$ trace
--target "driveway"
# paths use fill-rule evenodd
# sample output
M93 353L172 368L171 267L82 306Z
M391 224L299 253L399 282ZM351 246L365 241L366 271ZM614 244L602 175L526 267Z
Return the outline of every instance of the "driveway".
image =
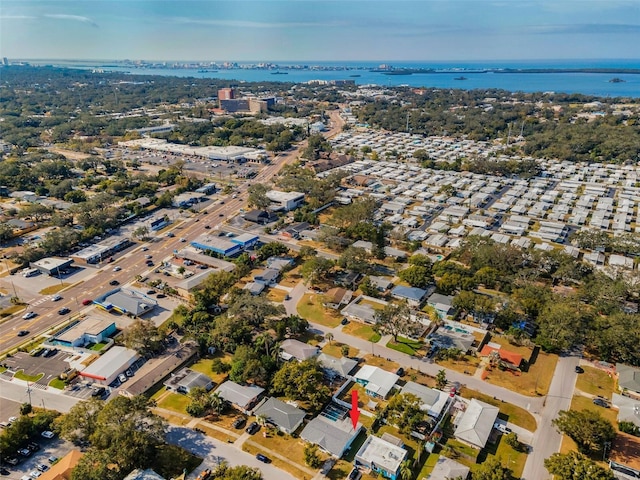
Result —
M166 437L168 442L179 446L205 459L199 467L189 474L188 479L195 479L202 470L215 468L222 461L227 462L230 466L245 465L258 468L262 473L265 480L297 480L293 476L271 465L265 464L259 461L253 456L239 449L232 444L227 444L190 429L189 428L170 426Z

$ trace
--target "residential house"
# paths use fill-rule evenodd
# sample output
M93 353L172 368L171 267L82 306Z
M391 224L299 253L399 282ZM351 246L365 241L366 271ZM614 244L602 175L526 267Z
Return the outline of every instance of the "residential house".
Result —
M408 452L401 446L403 442L393 442L371 435L365 441L355 456L355 462L356 466L364 466L380 474L385 478L392 480L396 480L399 476L400 466L407 456Z
M460 332L445 328L439 328L437 331L429 335L429 341L432 347L440 349L448 349L453 348L458 349L465 353L470 350L476 338L470 333Z
M292 267L295 263L295 259L291 257L285 257L271 256L266 261L266 265L268 269L272 269L277 270L281 272L285 269Z
M421 410L426 411L429 416L435 419L439 418L445 406L446 406L449 395L442 391L422 385L412 381L408 381L402 388L400 392L402 394L411 394L417 397L421 402Z
M448 295L444 295L436 293L432 293L427 300L427 304L436 310L437 315L442 319L445 319L454 312L452 307L453 297Z
M368 277L371 284L373 286L380 292L385 292L390 289L394 286L393 282L385 277L379 276L374 276L372 275Z
M465 411L461 414L459 420L457 417L457 427L454 433L454 437L458 440L475 448L481 449L484 448L491 433L496 419L499 413L499 408L493 406L475 399L471 399Z
M618 432L612 444L609 454L609 466L613 472L616 478L626 480L635 480L640 478L640 438L623 432Z
M272 424L285 433L292 434L302 423L306 414L303 410L273 397L271 397L256 409L255 416L264 416Z
M619 363L616 363L616 371L618 378L618 388L622 392L636 396L640 396L640 368L634 367Z
M347 305L351 300L353 293L352 291L344 288L338 287L330 289L324 294L325 303L324 304L326 307L338 310Z
M188 368L184 368L178 372L171 375L168 380L164 382L164 384L168 390L172 390L180 393L187 394L194 388L203 388L207 391L210 391L214 386L214 382L207 376L201 373L192 370Z
M263 292L265 288L265 284L264 283L254 282L248 282L243 288L243 289L248 291L253 295L255 296L259 295Z
M612 394L612 405L618 409L618 422L630 422L635 424L640 429L640 399L617 394Z
M343 357L339 358L328 355L324 353L318 355L317 359L325 372L326 375L331 378L340 377L346 378L358 364L358 361L347 357Z
M312 358L318 355L319 350L318 347L307 344L294 339L286 339L281 343L279 356L286 361L296 358L295 359L301 362Z
M376 324L376 308L372 305L379 305L379 309L381 309L389 303L385 301L364 295L360 295L348 305L340 312L347 317L357 321L372 324Z
M285 237L296 239L300 238L300 233L304 231L309 229L310 225L308 222L301 222L289 226L285 228L280 233Z
M439 456L437 461L430 474L426 478L426 480L440 480L451 479L451 480L460 478L464 480L468 478L470 472L470 468L445 456Z
M232 381L226 381L219 386L215 391L222 399L228 402L231 406L244 413L249 414L256 404L257 404L265 390L262 388L255 385L241 385Z
M400 377L395 374L370 365L364 365L353 377L355 381L365 387L365 392L370 396L376 398L386 398Z
M300 438L310 443L317 445L320 449L337 458L341 458L348 449L363 428L362 424L357 423L355 431L349 417L338 419L328 418L322 414L320 414L309 422L301 432Z
M165 478L154 471L155 470L149 469L142 470L140 469L135 469L122 480L166 480Z
M521 366L524 360L522 356L516 353L503 348L499 344L493 343L485 344L479 354L482 357L488 357L492 355L498 355L500 361L507 365L510 369L519 369Z
M254 276L254 283L260 283L266 286L271 287L277 285L279 276L280 276L280 271L275 269L267 268Z
M398 285L391 290L391 295L395 298L401 300L406 300L409 305L415 307L419 307L422 303L427 295L428 295L429 291L415 287L409 287Z

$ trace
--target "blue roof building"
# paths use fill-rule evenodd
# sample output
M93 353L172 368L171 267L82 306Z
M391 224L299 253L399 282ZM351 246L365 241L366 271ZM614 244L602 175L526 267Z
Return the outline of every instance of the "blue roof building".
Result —
M393 297L401 300L405 300L412 306L419 306L424 300L429 292L426 290L415 287L397 286L392 289L391 293Z

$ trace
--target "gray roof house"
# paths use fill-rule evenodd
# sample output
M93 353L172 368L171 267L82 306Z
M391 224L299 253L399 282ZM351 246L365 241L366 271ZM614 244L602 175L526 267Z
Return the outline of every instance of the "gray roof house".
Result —
M640 428L640 399L625 396L613 393L612 398L612 403L614 407L618 408L618 422L622 422L625 421L634 423L638 427Z
M318 347L307 344L294 339L287 339L282 342L280 346L280 357L285 360L290 360L294 358L302 362L318 355Z
M437 461L430 475L425 480L438 480L462 478L464 480L468 478L470 470L468 467L444 456L440 456Z
M616 363L616 370L618 377L618 386L621 391L627 390L636 394L640 394L640 368L633 367L620 363Z
M264 415L268 421L277 427L282 431L288 434L293 433L301 424L306 414L304 411L292 405L290 405L274 397L271 397L259 407L255 411L256 416L260 415Z
M447 330L443 328L439 328L437 331L428 336L432 345L442 349L456 348L466 353L472 346L475 340L474 336L471 334L458 332Z
M415 287L408 287L400 285L395 287L391 291L392 296L398 299L403 300L407 300L408 304L413 306L417 306L421 304L429 291Z
M469 403L467 409L461 416L454 434L456 439L473 447L481 449L484 448L493 428L496 419L499 413L499 409L493 406L475 399L472 399Z
M448 394L440 390L434 389L412 381L408 381L402 388L400 394L413 394L422 401L421 410L427 411L428 415L434 418L438 418L446 404L449 397Z
M453 297L448 295L444 295L436 293L432 293L427 300L427 304L435 309L439 317L444 319L451 313L452 309L452 305Z
M264 392L263 388L253 385L246 386L230 381L226 381L219 386L215 392L222 398L238 410L248 414Z
M339 420L333 420L328 418L323 415L318 415L305 426L300 435L300 437L310 443L318 445L319 448L331 455L340 458L350 446L353 441L364 427L358 422L357 427L354 431L351 420L348 416Z
M207 376L201 373L192 370L188 368L184 368L178 372L171 375L169 379L163 383L169 390L173 390L181 393L188 394L193 388L200 387L204 388L206 391L210 391L214 386L214 382Z
M353 359L345 357L338 358L322 353L317 358L321 366L329 375L334 376L338 375L342 377L347 377L353 369L357 366L358 362Z
M258 274L254 276L254 282L263 284L267 286L273 286L277 284L280 273L280 271L272 268L267 268Z
M393 287L394 285L392 281L384 277L379 276L375 276L371 275L373 276L369 276L370 283L379 291L384 292L389 289Z

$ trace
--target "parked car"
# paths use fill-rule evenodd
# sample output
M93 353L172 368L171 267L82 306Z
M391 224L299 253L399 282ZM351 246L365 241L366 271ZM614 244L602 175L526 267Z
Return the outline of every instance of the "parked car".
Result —
M508 434L512 432L512 430L505 425L506 424L496 422L498 423L494 423L494 428L499 431L499 432L504 434Z
M601 398L595 398L591 401L596 405L605 408L609 408L609 405L607 401Z
M93 302L94 301L90 299L86 299L82 301L82 304L86 306L92 304Z
M36 317L38 314L32 311L25 313L22 317L23 319L28 320Z
M233 421L232 425L234 429L235 428L238 429L243 428L246 423L246 418L242 417L238 417Z
M158 295L157 293L157 298L165 298L166 296L165 294L159 293Z
M360 479L362 475L358 468L354 468L349 474L347 478L349 480L358 480Z
M575 373L582 374L580 373L584 373L584 369L582 367L578 366L576 366L575 369Z
M45 350L42 355L43 357L47 357L47 358L55 355L58 351L58 349L56 348L52 348L50 349L45 349Z
M19 458L11 457L9 458L3 460L3 461L13 466L15 466L19 464L20 462Z
M346 325L350 322L349 321L346 317L342 319L341 322L342 325Z
M152 295L156 293L156 291L154 290L149 290L146 292L148 295Z
M401 367L397 369L396 374L397 375L401 377L403 376L405 372L403 367Z
M57 462L58 461L58 457L54 456L50 456L48 459L48 462L51 464L53 464Z
M36 470L34 470L29 473L29 476L33 479L40 477L42 474L42 473Z
M105 394L106 389L103 387L99 387L92 392L91 396L94 397L100 397Z
M29 334L29 331L27 330L21 330L17 333L17 337L18 336L20 337L25 336Z
M125 371L125 375L128 377L133 377L134 374L133 373L130 369L128 369Z
M257 422L253 422L246 428L246 432L252 435L259 431L260 430L260 426Z
M258 453L255 458L264 463L271 463L271 460L267 457L264 455L260 453Z
M113 286L119 285L119 281L115 280L112 280L108 283Z
M126 382L128 379L126 375L124 374L119 374L118 377L119 381L122 383Z
M70 309L67 307L61 308L63 309L58 310L58 314L60 315L64 315L70 312Z
M174 236L176 235L171 232L170 231L167 235L167 237L174 238L172 237L176 237Z
M40 450L40 445L34 442L30 442L27 446L28 449L33 452L36 452Z
M54 438L55 434L53 432L49 431L43 431L41 434L41 436L47 439L51 439Z
M147 259L151 259L152 257L152 255L148 254L146 254L145 257Z
M44 464L39 464L35 466L39 471L43 472L47 471L50 467L48 465Z
M148 247L142 247L142 251L148 251Z
M24 448L19 450L18 449L18 453L23 456L25 457L29 457L30 456L32 452L28 449Z
M4 468L0 468L0 475L5 475L3 476L10 475L10 471L8 469Z

